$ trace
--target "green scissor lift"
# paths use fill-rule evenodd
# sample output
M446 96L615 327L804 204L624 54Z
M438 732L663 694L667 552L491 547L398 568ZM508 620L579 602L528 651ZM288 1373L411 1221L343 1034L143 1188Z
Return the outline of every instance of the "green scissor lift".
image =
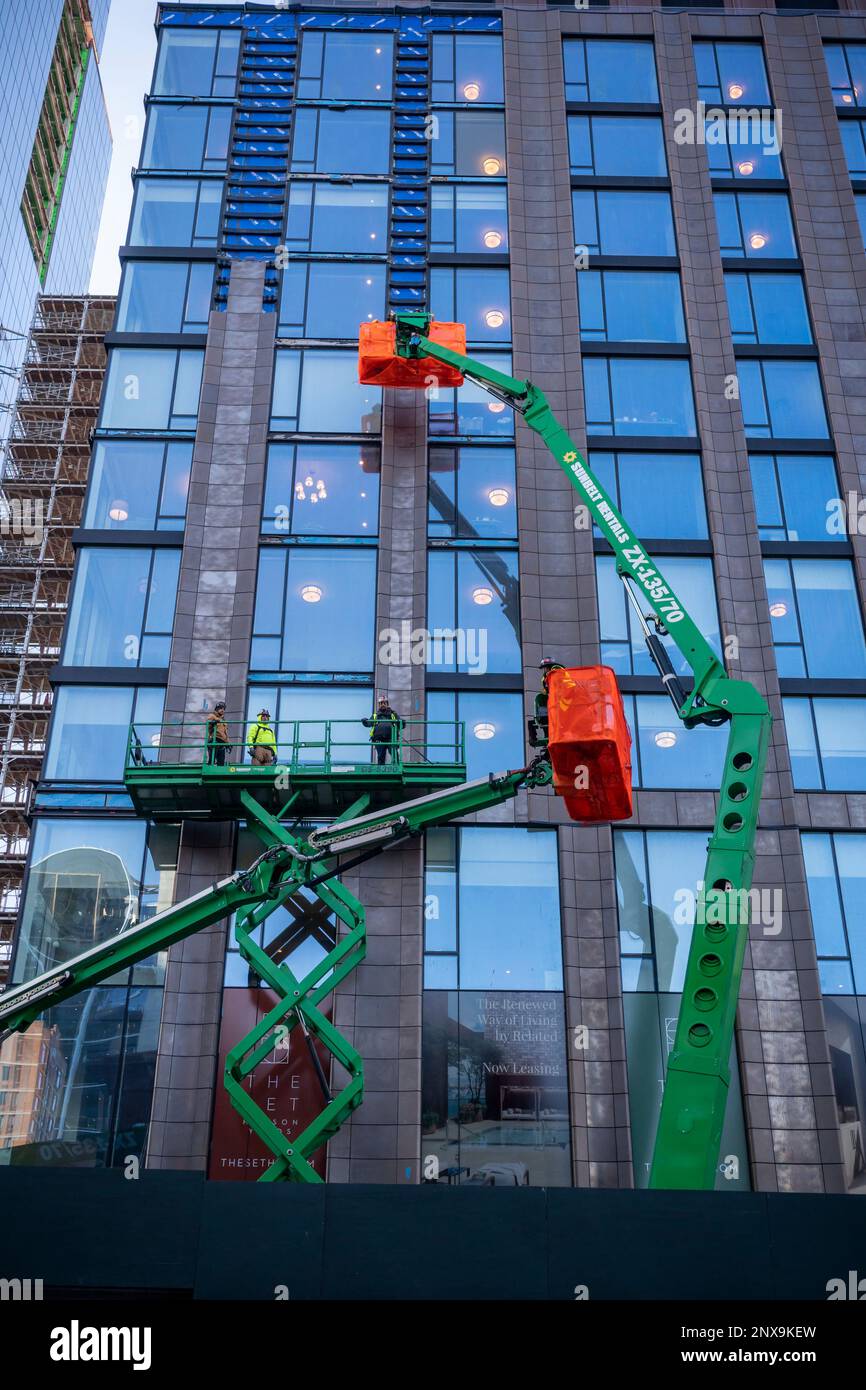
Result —
M397 843L550 782L545 696L540 695L531 729L536 755L526 767L467 782L460 760L425 784L422 775L415 798L384 806L380 768L367 768L331 806L338 817L323 829L303 829L298 821L312 780L299 766L280 769L177 768L160 758L148 766L129 766L126 783L143 813L242 816L263 842L263 851L250 867L0 996L0 1028L25 1030L45 1009L234 913L240 953L278 998L275 1006L227 1057L225 1081L232 1103L275 1158L260 1180L321 1181L308 1159L362 1101L363 1059L322 1012L322 1001L365 957L364 906L341 884L339 875ZM616 556L617 569L642 628L651 657L685 727L730 724L725 766L687 966L674 1047L670 1055L650 1179L651 1188L713 1189L729 1085L729 1060L748 928L742 907L752 880L755 836L772 719L765 701L752 684L732 678L589 468L538 388L439 345L429 338L430 315L408 313L395 316L397 355L448 364L518 412L549 448ZM287 1140L253 1098L245 1083L260 1061L282 1048L298 1026L308 1042L323 1092L324 1109L296 1140ZM302 888L316 892L343 927L330 951L302 980L272 959L253 937L262 921ZM312 1040L329 1049L348 1079L333 1095ZM694 674L687 692L673 670L662 636L669 635ZM184 808L191 783L196 798L229 779L231 799ZM391 780L389 796L412 788L411 774ZM338 774L326 771L317 778L330 784ZM268 778L269 794L261 795L263 770Z

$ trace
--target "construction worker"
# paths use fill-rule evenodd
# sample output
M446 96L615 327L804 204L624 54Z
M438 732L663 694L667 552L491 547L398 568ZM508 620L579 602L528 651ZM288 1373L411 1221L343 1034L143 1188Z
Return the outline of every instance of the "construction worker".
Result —
M381 696L375 713L371 718L362 720L363 727L371 728L370 740L375 748L378 765L384 765L390 748L393 757L404 722L391 707L387 697Z
M231 751L233 746L229 741L228 727L225 719L226 703L221 701L214 706L214 710L208 714L206 722L206 731L207 763L211 765L224 766L227 753Z
M276 759L276 741L274 731L269 722L270 718L270 711L264 707L259 713L257 721L250 725L247 735L247 746L249 750L252 763L258 766L263 766L275 763Z

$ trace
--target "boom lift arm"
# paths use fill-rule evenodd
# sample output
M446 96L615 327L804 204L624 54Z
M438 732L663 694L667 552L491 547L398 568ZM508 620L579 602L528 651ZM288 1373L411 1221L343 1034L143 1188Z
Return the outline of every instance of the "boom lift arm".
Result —
M652 1188L713 1189L729 1086L729 1063L748 927L747 894L753 875L758 814L772 720L765 699L751 683L731 679L711 647L552 412L544 394L528 380L518 380L435 342L428 335L432 317L424 312L395 314L396 352L400 357L430 359L448 365L515 410L547 445L615 554L617 569L639 619L651 657L684 726L730 724L722 786L696 914L674 1046L670 1054L650 1178ZM694 686L687 694L673 669L661 638L667 633L693 672ZM647 619L640 606L639 596L654 610Z

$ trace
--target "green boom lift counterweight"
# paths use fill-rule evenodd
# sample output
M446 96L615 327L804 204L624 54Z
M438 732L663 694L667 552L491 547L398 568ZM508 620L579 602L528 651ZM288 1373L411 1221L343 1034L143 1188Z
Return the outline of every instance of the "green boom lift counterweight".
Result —
M522 788L540 787L552 781L542 696L533 725L538 753L527 767L436 791L396 805L370 812L366 796L327 827L298 835L283 824L294 797L275 816L245 791L239 797L249 824L266 846L252 866L0 996L0 1028L23 1031L43 1010L234 912L240 953L278 997L276 1005L227 1057L225 1083L234 1106L275 1157L261 1180L321 1181L308 1159L362 1101L363 1060L318 1007L365 955L364 907L339 881L338 874L426 829L509 800ZM771 726L768 704L750 683L729 678L721 662L552 413L544 394L530 382L515 379L433 340L429 313L395 314L395 357L452 368L515 410L548 447L615 554L617 571L636 612L653 662L684 726L730 724L722 784L688 959L674 1047L669 1058L650 1179L651 1188L713 1189L729 1086L729 1064L748 925L744 904L751 884L759 806ZM286 1044L296 1026L309 1047L325 1104L317 1119L295 1140L288 1139L257 1104L245 1082L260 1061ZM253 932L267 916L303 887L318 894L345 929L321 963L299 981L285 963L276 963L254 939ZM330 1050L349 1078L341 1091L332 1094L314 1046L316 1041ZM693 687L686 692L672 665L662 637L669 636L693 673ZM154 776L171 776L156 764Z

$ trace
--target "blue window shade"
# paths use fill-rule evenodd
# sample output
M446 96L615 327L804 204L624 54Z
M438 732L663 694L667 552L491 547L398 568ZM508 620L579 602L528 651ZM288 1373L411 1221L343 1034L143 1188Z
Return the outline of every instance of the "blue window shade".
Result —
M812 335L801 276L788 274L728 272L724 274L733 341L737 343L801 344L812 343Z
M302 35L297 82L297 97L302 98L331 98L345 100L389 100L392 94L393 50L393 35L388 33L344 33L305 29Z
M595 558L600 630L601 660L619 674L652 675L655 669L647 651L643 635L625 595L623 584L616 572L616 562L613 556L600 555ZM685 597L690 615L715 651L721 655L720 630L711 562L707 557L678 556L656 556L658 566L675 593ZM668 636L664 642L675 670L681 674L691 675L691 669Z
M768 106L771 100L762 47L759 42L740 42L695 40L693 46L699 98L705 102L728 106Z
M652 42L647 40L593 39L565 38L563 44L566 99L580 102L625 103L656 103L659 99Z
M652 539L707 539L708 533L700 459L694 454L605 452L593 450L589 457L590 466L620 510L640 518L640 536ZM677 506L670 506L675 496Z
M432 313L439 321L464 323L466 327L468 343L511 343L511 327L509 272L505 269L434 267L430 271L430 296Z
M779 676L793 678L866 679L866 647L852 564L847 560L764 558L764 569Z
M598 271L583 269L577 272L581 337L591 340L685 343L686 335L679 275L675 272L629 271Z
M125 440L100 440L95 445L92 462L85 521L87 527L116 530L182 529L186 512L193 447L192 441Z
M380 449L375 445L311 444L272 444L268 450L262 530L267 534L282 534L374 537L378 531Z
M568 133L571 173L576 174L607 176L662 177L668 174L661 121L655 117L570 115L568 119Z
M357 339L360 323L384 319L386 267L380 263L304 262L295 260L289 262L284 271L279 311L278 335L292 337Z
M150 108L144 140L142 163L144 169L191 170L225 169L232 110L230 106L172 105L155 105Z
M222 201L223 181L218 179L192 180L137 178L129 236L129 245L140 246L203 247L216 246L219 229L219 215Z
M378 433L381 429L381 388L359 384L357 377L357 351L329 349L314 350L278 349L276 354L271 429L329 434L361 434Z
M750 454L749 458L760 539L765 540L820 541L846 539L846 520L840 505L839 488L833 457L825 455L792 455Z
M797 252L789 201L786 194L715 192L714 199L722 256L783 259L797 257Z
M457 761L458 750L443 746L443 742L453 738L455 726L462 722L465 726L465 746L467 778L471 780L496 771L523 766L525 761L523 713L523 699L521 694L491 691L431 691L426 693L426 718L428 722L428 757L433 761L442 761L452 756Z
M163 714L165 690L159 687L65 685L58 688L53 708L49 743L43 775L48 780L67 781L122 782L126 758L130 724L134 724L142 746L142 756L155 760Z
M204 356L201 349L117 348L110 351L99 426L108 429L142 430L195 429Z
M214 266L210 262L159 261L126 261L114 328L116 332L155 333L206 332L213 288Z
M586 248L590 254L614 255L676 256L676 245L670 196L667 192L650 190L574 189L572 194L575 246Z
M782 700L795 788L832 791L866 790L866 699L851 697L817 697L811 698L789 697Z
M251 668L261 671L308 672L372 672L374 653L376 553L370 549L305 548L294 550L265 550L260 554L251 659Z
M390 111L360 108L347 111L300 107L296 110L290 169L296 172L309 172L355 174L386 174L389 169L390 139Z
M428 558L428 602L427 625L432 635L427 666L434 670L482 674L503 674L519 672L522 668L520 641L520 611L517 551L479 549L468 551L432 551Z
M290 184L286 241L289 250L321 252L385 252L387 248L388 188L383 185L359 183L349 186L294 181Z
M586 420L588 433L643 436L696 436L697 430L689 365L685 360L670 359L589 357L583 360Z
M746 435L752 438L792 438L817 439L830 437L817 365L811 361L784 361L749 359L738 359L737 366L742 411Z
M63 655L64 665L131 667L168 665L180 561L180 549L100 548L83 547L79 553Z

